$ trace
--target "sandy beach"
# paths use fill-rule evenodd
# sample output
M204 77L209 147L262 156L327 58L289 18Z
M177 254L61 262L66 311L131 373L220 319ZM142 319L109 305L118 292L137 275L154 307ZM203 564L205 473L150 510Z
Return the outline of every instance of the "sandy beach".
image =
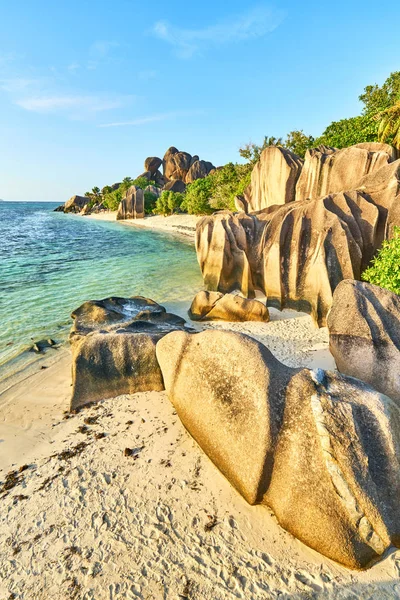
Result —
M0 523L1 556L0 561L1 597L52 599L77 598L135 598L148 599L197 598L206 600L284 598L393 598L400 594L399 573L400 555L395 551L365 573L347 570L309 549L280 527L272 513L264 507L250 507L228 483L184 429L165 393L148 392L106 400L75 415L67 415L70 392L70 353L64 347L46 370L46 356L35 372L0 395L2 421L0 425L1 455L2 507ZM271 309L271 323L210 323L200 327L230 329L248 334L265 343L279 359L289 365L335 368L329 351L327 330L314 328L309 316L287 311L281 313ZM126 447L133 452L125 457Z
M203 217L186 214L176 214L168 216L157 215L147 216L143 219L127 219L119 222L124 225L138 227L143 227L166 232L186 237L194 240L197 222ZM87 218L104 221L116 221L117 211L107 211L109 212L94 213L84 216Z

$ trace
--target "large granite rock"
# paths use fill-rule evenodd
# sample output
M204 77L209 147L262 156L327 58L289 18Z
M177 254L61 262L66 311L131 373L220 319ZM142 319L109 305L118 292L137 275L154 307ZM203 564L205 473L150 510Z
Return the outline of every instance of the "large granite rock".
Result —
M400 225L399 204L400 206L400 159L387 164L379 170L374 171L360 180L357 187L368 199L376 205L379 211L379 221L376 234L375 248L380 247L383 239L387 239L391 237L393 233L393 228Z
M360 192L334 194L316 201L293 202L280 207L271 207L256 214L233 214L226 210L203 218L196 225L196 251L207 290L228 293L238 290L246 297L254 297L256 289L262 291L267 297L267 305L280 309L289 308L309 313L320 327L325 325L327 313L331 305L333 292L337 284L344 278L360 278L361 272L368 262L374 250L374 234L377 226L379 213L377 207Z
M185 181L186 184L192 183L194 181L205 177L209 174L211 170L215 168L212 164L203 160L197 160L193 162L193 159L191 164L186 176Z
M178 180L185 181L186 176L190 168L191 160L192 156L188 153L179 151L174 147L169 148L164 156L163 163L163 168L164 176L169 180Z
M186 189L186 185L183 181L179 180L171 180L164 185L163 190L164 191L170 191L180 193L184 193Z
M258 321L269 322L269 313L268 309L263 303L256 300L244 298L238 295L215 292L201 291L194 298L189 311L190 318L195 321L200 320L204 321L209 320L240 321L238 322L253 321Z
M88 203L90 199L85 196L74 195L64 204L63 211L65 213L79 213Z
M157 157L147 157L144 164L145 171L150 171L151 175L155 175L159 168L162 164L163 160Z
M153 185L149 185L144 189L144 193L148 192L149 193L150 193L158 198L161 194L162 192L161 188L157 187Z
M246 336L232 332L207 331L194 335L178 332L171 333L158 342L156 351L168 395L185 427L218 468L250 504L265 504L272 508L282 526L310 547L351 568L363 568L380 556L392 545L400 545L400 506L397 500L400 492L399 454L400 450L400 410L392 400L376 392L361 382L334 373L289 368L278 362L265 346Z
M141 297L124 298L112 297L104 300L86 302L71 314L74 321L70 336L72 352L72 389L71 410L77 409L87 404L119 395L151 390L159 391L164 389L162 376L155 354L156 343L166 334L177 329L184 329L185 320L173 314L167 313L164 307L149 299Z
M180 151L174 147L170 147L165 154L162 163L164 176L166 180L178 180L186 183L190 183L200 178L203 178L209 174L211 170L215 169L211 162L200 160L198 154L192 157L189 153Z
M350 280L345 280L338 285L333 296L333 303L327 321L330 338L330 349L339 370L343 373L364 381L379 391L389 396L400 403L400 297L389 291L368 283Z
M301 172L303 160L291 151L282 147L270 146L263 151L251 174L251 184L245 191L245 197L250 211L257 211L275 205L281 205L295 200L296 192L296 184Z
M127 190L125 199L124 197L119 205L117 213L117 220L131 219L135 219L144 218L144 193L142 189L134 185Z
M394 153L390 151L392 147L385 144L376 144L368 143L350 147L339 150L333 148L321 147L307 151L304 164L296 186L296 200L317 199L332 193L353 189L357 188L361 179L365 176L385 166L393 160Z

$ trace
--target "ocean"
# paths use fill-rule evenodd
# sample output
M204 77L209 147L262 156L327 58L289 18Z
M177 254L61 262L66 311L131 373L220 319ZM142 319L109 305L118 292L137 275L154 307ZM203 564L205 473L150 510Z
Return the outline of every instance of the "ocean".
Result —
M0 381L19 366L35 359L35 355L27 351L34 341L49 337L60 343L66 340L71 323L70 313L84 301L114 296L144 295L179 312L201 287L202 281L193 244L167 234L128 226L114 222L97 221L74 215L53 212L58 203L22 202L0 202Z

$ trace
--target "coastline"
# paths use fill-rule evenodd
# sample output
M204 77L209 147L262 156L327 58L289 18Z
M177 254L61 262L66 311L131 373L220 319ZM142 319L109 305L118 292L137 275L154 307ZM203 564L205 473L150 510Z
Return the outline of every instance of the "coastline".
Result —
M169 216L155 215L147 216L143 219L129 219L118 221L120 224L129 226L147 228L162 232L170 233L175 235L184 236L194 242L196 227L197 222L202 218L201 216L182 214L175 214ZM102 221L117 221L116 216L118 211L103 212L86 215L76 215L86 218Z
M105 589L119 589L121 596L142 598L175 597L189 588L204 600L227 600L251 598L302 598L311 597L343 599L393 593L399 590L396 552L391 554L366 571L350 571L314 552L282 529L271 512L264 507L248 505L215 467L185 430L164 392L146 392L105 400L74 415L66 414L69 408L71 355L64 347L54 363L19 382L0 395L2 421L0 431L3 452L0 457L0 480L11 469L17 470L25 464L16 486L2 496L4 517L0 521L0 538L12 540L1 549L0 570L5 576L0 587L1 593L17 590L21 596L43 598L42 590L56 600L67 598L71 586L91 590L100 597ZM333 368L333 360L329 352L327 330L315 329L308 315L271 309L271 321L267 323L195 323L196 328L229 329L247 334L265 343L280 360L292 366ZM126 447L135 449L135 458L123 456ZM206 525L214 516L216 524L209 531ZM35 577L28 575L27 563L35 570Z

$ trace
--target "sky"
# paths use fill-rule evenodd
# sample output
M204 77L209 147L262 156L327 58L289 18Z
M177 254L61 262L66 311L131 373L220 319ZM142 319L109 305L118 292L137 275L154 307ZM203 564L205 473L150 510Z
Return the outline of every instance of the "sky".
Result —
M0 198L8 200L40 200L64 202L72 195L141 174L146 156L162 156L171 145L219 165L239 160L238 148L249 141L260 143L264 136L284 136L291 130L300 129L317 137L331 121L360 114L361 106L357 98L367 84L382 83L391 72L400 69L400 46L398 42L400 3L392 2L386 7L374 0L296 1L255 2L206 0L201 2L153 1L149 3L126 0L17 0L0 0Z

